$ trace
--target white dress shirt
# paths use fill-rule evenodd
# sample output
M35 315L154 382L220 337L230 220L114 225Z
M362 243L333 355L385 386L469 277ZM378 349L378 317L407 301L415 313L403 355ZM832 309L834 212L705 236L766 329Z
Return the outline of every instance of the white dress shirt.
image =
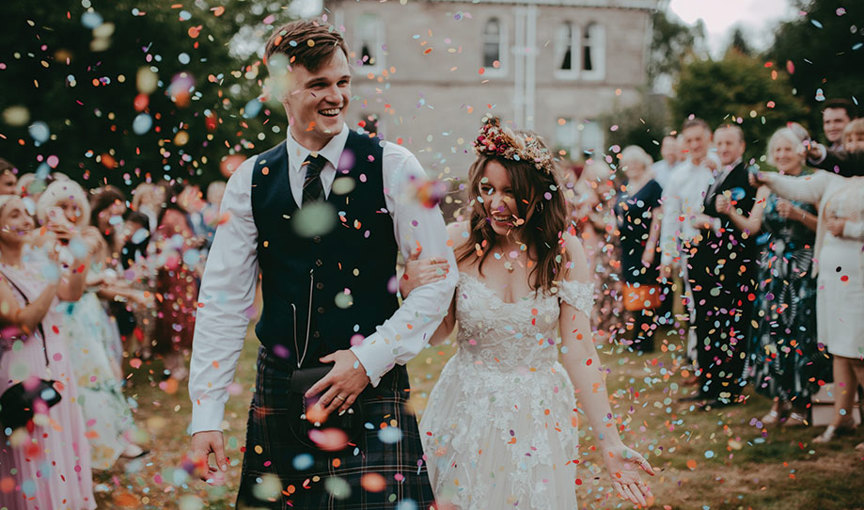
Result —
M652 164L651 169L654 174L655 181L665 190L669 184L670 179L676 167L675 163L670 165L664 158Z
M193 405L189 433L221 429L228 392L246 335L249 321L258 315L253 305L259 271L257 259L257 234L251 204L252 178L256 158L252 157L244 162L228 181L220 211L230 217L216 231L201 284L191 360L189 390ZM451 269L446 279L415 288L399 309L372 334L351 349L365 368L373 386L396 364L405 364L424 348L447 311L458 279L458 271L452 249L448 247L445 224L439 208L426 208L417 201L415 189L418 183L426 179L425 173L411 151L386 141L383 148L383 184L386 207L393 220L395 238L403 257L407 258L411 250L421 245L423 257L446 257ZM349 132L345 125L319 153L328 161L320 174L325 196L329 194ZM301 165L311 152L289 136L287 140L291 192L297 204L302 204L302 189L306 169Z
M662 197L663 217L662 215L660 244L661 250L661 265L670 265L675 258L686 256L680 250L682 243L693 239L699 232L692 224L692 219L696 216L703 213L705 194L714 180L713 172L703 164L696 165L689 159L676 166L667 186L664 190ZM709 154L712 159L717 157Z

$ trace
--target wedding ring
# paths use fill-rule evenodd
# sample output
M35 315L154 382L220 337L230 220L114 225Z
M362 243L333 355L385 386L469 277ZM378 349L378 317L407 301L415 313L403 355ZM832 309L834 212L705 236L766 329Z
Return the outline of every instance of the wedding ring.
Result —
M346 398L340 395L338 395L334 398L344 401L346 400Z

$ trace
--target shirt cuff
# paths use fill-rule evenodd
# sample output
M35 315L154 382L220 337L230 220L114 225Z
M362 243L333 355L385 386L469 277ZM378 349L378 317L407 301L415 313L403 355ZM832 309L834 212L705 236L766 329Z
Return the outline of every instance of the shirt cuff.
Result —
M221 431L224 417L224 412L225 404L211 399L206 399L192 402L192 418L186 432L190 435L204 431Z
M382 377L395 366L395 357L392 352L392 348L376 333L366 338L358 345L353 346L351 350L355 355L366 370L366 373L370 380L371 385L376 388Z

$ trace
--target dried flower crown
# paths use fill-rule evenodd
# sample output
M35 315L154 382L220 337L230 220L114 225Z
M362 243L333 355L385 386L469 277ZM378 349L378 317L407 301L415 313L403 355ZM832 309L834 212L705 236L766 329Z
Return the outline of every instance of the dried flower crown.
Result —
M502 127L499 117L486 117L474 144L474 150L479 155L495 156L515 161L533 162L536 168L547 173L552 173L554 168L554 161L550 152L535 135L516 135L508 127Z

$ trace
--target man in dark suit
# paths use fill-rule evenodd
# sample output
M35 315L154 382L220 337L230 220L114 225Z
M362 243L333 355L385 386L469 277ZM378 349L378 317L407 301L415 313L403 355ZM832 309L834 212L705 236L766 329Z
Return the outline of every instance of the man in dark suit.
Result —
M696 311L697 359L699 367L700 391L698 398L705 401L705 408L725 406L738 402L743 384L741 378L746 356L747 334L750 326L752 311L752 294L756 288L756 258L758 254L754 235L738 228L723 211L728 203L742 215L748 216L756 201L756 189L748 184L748 166L743 160L745 145L743 132L737 125L723 125L715 131L714 140L721 166L714 171L714 181L706 193L704 204L704 214L694 219L700 229L701 235L694 254L690 260L689 280L693 291ZM724 205L718 209L718 200Z

